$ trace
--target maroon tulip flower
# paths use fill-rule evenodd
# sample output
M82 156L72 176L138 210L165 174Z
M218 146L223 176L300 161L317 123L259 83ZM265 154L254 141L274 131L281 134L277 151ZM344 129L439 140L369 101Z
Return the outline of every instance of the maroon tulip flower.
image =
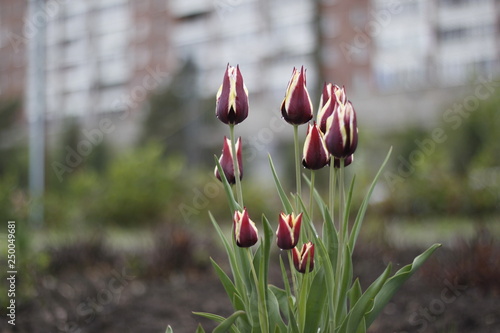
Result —
M240 247L250 247L257 243L258 239L258 231L256 227L254 222L250 220L246 207L243 212L235 211L233 219L234 229L234 233L236 244Z
M313 106L306 87L306 78L304 69L302 65L300 72L295 67L294 69L286 91L285 97L282 103L281 108L282 115L287 122L294 125L300 125L309 122L313 116Z
M301 223L302 217L302 212L297 217L293 214L289 214L281 213L279 217L279 223L276 235L277 235L277 246L284 250L288 250L294 248L299 240Z
M307 268L309 267L309 273L314 269L314 244L310 242L303 244L302 249L299 251L296 246L292 251L294 265L298 272L305 273Z
M320 130L324 133L326 133L328 119L340 103L345 104L346 102L345 87L340 88L339 86L330 83L326 84L326 82L323 88L323 92L320 99L320 108L318 112L317 121L319 125Z
M329 163L330 159L330 155L327 149L324 141L323 134L318 127L315 122L313 125L309 124L304 146L302 163L304 167L314 170L320 169Z
M244 84L242 76L238 65L236 68L231 66L228 64L224 75L223 82L217 93L216 100L216 115L219 120L226 124L238 124L247 118L249 106L248 101L248 91Z
M235 175L231 145L230 139L224 137L224 142L221 156L219 159L219 163L220 163L227 181L231 184L235 184L236 180ZM238 138L235 144L237 155L237 160L239 168L239 175L241 180L243 176L242 156L241 147L241 138ZM222 180L218 171L218 168L216 167L214 172L217 179Z
M325 136L325 142L328 150L335 158L345 158L353 154L356 149L358 140L358 131L357 127L356 114L350 101L347 101L346 104L339 103L338 106L333 113L328 119L327 130Z

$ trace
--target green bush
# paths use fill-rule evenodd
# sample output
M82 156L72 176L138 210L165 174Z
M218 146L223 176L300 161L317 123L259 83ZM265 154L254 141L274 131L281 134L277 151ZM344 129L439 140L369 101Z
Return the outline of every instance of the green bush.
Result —
M411 161L411 154L420 149L420 156L425 156L412 165L413 170L395 182L384 205L385 211L390 214L431 215L447 214L458 215L488 215L497 214L500 210L500 151L497 146L500 141L500 111L500 91L487 100L479 102L478 107L464 115L455 114L457 121L453 124L442 122L436 128L422 129L414 128L393 136L393 141L396 142L394 165L390 171L397 175L402 160ZM446 135L446 139L439 143L435 142L434 147L426 152L415 143L432 139L432 131L438 128Z
M182 187L182 163L179 159L171 157L162 158L162 148L158 145L149 144L143 148L133 150L113 160L104 174L100 192L91 218L96 221L124 226L136 226L158 222L169 208L169 204Z

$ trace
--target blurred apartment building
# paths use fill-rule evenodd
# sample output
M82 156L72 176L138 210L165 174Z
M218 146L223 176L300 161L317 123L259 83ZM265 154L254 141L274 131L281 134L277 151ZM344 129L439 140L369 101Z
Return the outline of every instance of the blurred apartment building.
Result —
M355 100L362 120L375 126L393 126L410 121L425 121L473 79L479 77L490 80L499 73L500 45L500 6L497 0L192 0L147 0L67 1L47 0L45 12L39 15L47 20L46 53L47 119L54 119L69 116L91 119L110 113L134 113L147 98L147 94L163 83L188 58L200 70L196 90L203 96L214 95L220 83L226 64L240 65L251 94L255 116L248 119L255 126L266 126L264 113L276 114L293 67L303 65L308 69L307 76L315 105L323 80L345 85L351 98ZM27 1L0 0L0 98L23 95L26 84L26 46L30 39L29 25L36 27L36 19L26 16ZM128 117L129 129L133 129L133 117Z

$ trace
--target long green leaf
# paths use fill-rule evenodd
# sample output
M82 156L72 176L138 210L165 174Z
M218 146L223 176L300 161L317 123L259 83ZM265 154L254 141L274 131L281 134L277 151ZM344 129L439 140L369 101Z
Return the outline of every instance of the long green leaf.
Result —
M384 168L388 161L392 151L392 147L391 147L385 159L377 173L362 203L355 220L350 236L349 241L349 245L351 249L354 249L361 227L369 202L371 195L381 175Z
M328 322L325 326L327 327L333 324L335 308L335 304L334 299L336 282L335 279L334 269L332 265L332 260L329 256L328 250L327 249L321 238L317 238L316 240L319 251L318 252L321 259L321 265L325 271L326 285L326 291L328 303Z
M391 269L392 265L390 263L382 274L376 279L359 299L352 309L347 315L343 321L338 332L341 333L347 333L356 332L365 314L371 308L374 299L377 294L381 289L383 285L389 276Z
M212 258L210 258L212 265L214 268L230 300L234 299L233 298L233 295L238 293L233 283L229 277L227 275L220 267ZM234 305L232 306L236 308L236 304L232 304ZM244 309L239 309L242 310Z
M319 327L324 311L324 307L327 295L325 291L326 289L325 272L321 268L315 276L311 286L307 301L307 310L305 324L305 328L312 328Z
M170 325L168 325L165 333L173 333L173 329L172 328Z
M280 311L281 314L284 315L286 320L288 321L288 299L289 295L287 294L286 290L280 288L273 285L269 285L268 287L269 291L273 293L278 303Z
M269 321L270 325L269 325L272 330L273 327L278 328L279 333L280 332L284 332L286 331L286 327L281 316L280 311L280 302L276 296L274 292L270 291L268 292L267 293L267 306L269 314Z
M297 197L302 209L302 211L304 215L303 221L307 222L302 224L302 225L306 225L310 233L312 233L315 238L316 238L318 234L316 230L313 222L310 218L309 211L308 213L308 209L305 205L301 197L299 196Z
M336 229L332 218L329 212L327 207L325 205L324 217L325 215L325 221L323 225L323 241L326 247L327 251L332 267L337 267L338 249L339 245L338 238L338 233Z
M360 284L358 277L354 282L351 288L348 292L348 296L350 305L350 310L355 305L361 296L362 294L362 292Z
M414 259L413 263L405 266L399 270L390 278L386 282L375 298L373 307L365 316L367 326L368 328L397 291L406 280L411 277L434 252L442 244L434 244L421 254Z
M233 190L232 192L231 186L227 180L227 179L218 159L216 155L214 157L219 174L221 178L226 195L230 206L231 214L232 215L237 210L241 210L241 208L234 197Z
M336 311L336 318L342 318L345 314L347 310L346 305L347 293L351 285L353 272L352 257L351 252L347 244L345 244L344 249L343 265L343 269L338 294L337 306Z
M216 327L212 332L215 333L222 333L227 332L236 320L239 317L246 313L243 311L236 311L236 312L231 315L231 316L227 318Z
M234 284L238 292L237 294L243 298L243 302L245 310L248 310L248 304L249 304L246 291L249 287L249 277L248 270L246 275L241 273L242 269L240 268L242 265L241 260L242 256L241 252L242 249L238 248L234 249L236 246L231 246L225 236L220 227L211 213L209 211L209 215L212 223L223 244L230 263L231 271L233 275L234 280ZM234 238L233 240L232 240L234 245ZM248 261L245 256L245 260Z
M276 187L281 201L285 212L286 214L290 214L294 211L293 210L292 206L288 198L285 193L277 175L271 156L269 154L269 161L273 176Z

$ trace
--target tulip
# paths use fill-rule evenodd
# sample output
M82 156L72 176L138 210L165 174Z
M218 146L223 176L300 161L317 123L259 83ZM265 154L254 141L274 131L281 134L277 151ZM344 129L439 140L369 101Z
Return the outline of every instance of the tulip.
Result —
M299 239L302 216L301 212L297 217L293 214L289 214L281 213L279 217L279 223L278 228L276 233L277 239L277 246L283 250L287 250L291 249L295 247Z
M249 106L248 105L248 91L244 84L242 76L238 65L236 68L231 66L228 64L224 75L223 82L217 93L216 100L216 115L219 120L226 124L238 124L247 118Z
M229 184L235 184L236 180L233 161L233 153L231 147L231 142L228 138L224 137L224 141L221 158L219 158L219 162L223 170L225 176ZM241 180L243 176L242 156L241 147L241 138L238 138L235 145L237 154L237 160L239 168L239 175ZM218 180L222 180L219 173L217 166L214 173Z
M254 222L250 220L246 207L243 212L235 211L233 219L234 227L234 233L236 244L240 247L248 247L252 246L257 242L258 238L258 231L256 227Z
M313 106L306 87L306 79L303 65L299 72L295 67L294 69L286 91L285 97L282 103L281 108L282 115L287 122L294 125L299 125L307 123L313 116Z
M335 109L340 103L345 104L346 102L345 87L340 88L339 86L330 83L326 84L326 82L323 88L323 92L320 99L320 108L318 112L317 121L322 132L326 134L327 124L328 118L331 116Z
M309 124L307 133L304 145L303 156L302 162L303 166L309 169L316 170L321 168L328 164L330 160L330 155L326 147L323 136L318 126L314 123L313 125Z
M350 155L344 159L344 167L346 167L352 163L353 159L353 155ZM340 159L334 157L334 167L336 168L340 168Z
M356 116L355 112L350 101L347 101L345 104L339 103L332 114L328 119L325 137L325 142L328 150L335 158L345 158L353 154L357 147L358 135Z
M294 265L298 272L302 273L306 272L307 267L309 267L309 273L314 269L314 244L310 242L303 244L302 249L299 251L296 246L292 251Z

